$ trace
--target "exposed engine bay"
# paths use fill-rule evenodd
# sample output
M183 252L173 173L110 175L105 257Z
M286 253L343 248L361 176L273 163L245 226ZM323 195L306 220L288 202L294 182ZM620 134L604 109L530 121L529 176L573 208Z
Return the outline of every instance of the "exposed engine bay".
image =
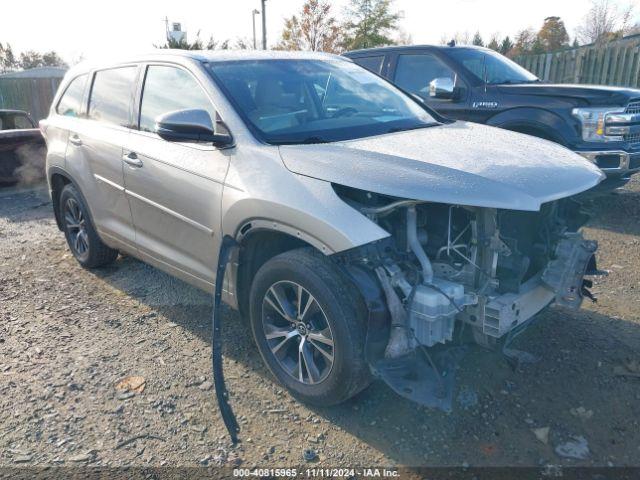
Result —
M596 242L584 239L579 230L589 217L581 211L579 202L571 197L547 203L537 212L518 211L442 204L400 199L340 186L333 186L341 198L391 234L388 239L348 252L341 259L354 276L367 274L378 281L390 320L384 353L378 344L379 372L382 377L387 366L393 376L406 367L400 359L414 358L418 350L427 356L427 364L440 377L433 355L441 355L442 346L454 343L454 331L469 330L477 343L490 346L508 334L521 329L538 313L552 303L579 309L584 297L594 299L589 290L591 283L585 276L598 274L595 261ZM415 401L415 386L399 388ZM443 407L447 402L437 401L435 406ZM377 331L370 336L382 340Z

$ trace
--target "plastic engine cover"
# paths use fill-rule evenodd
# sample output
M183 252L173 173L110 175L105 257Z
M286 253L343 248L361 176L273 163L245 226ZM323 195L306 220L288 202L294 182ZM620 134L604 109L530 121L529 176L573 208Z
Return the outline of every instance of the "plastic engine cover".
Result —
M442 279L434 278L432 284L435 288L429 285L421 285L417 286L409 311L409 326L413 331L418 343L430 347L438 343L444 343L452 339L455 317L457 310L456 305L461 306L465 303L464 286ZM445 292L445 296L438 290Z

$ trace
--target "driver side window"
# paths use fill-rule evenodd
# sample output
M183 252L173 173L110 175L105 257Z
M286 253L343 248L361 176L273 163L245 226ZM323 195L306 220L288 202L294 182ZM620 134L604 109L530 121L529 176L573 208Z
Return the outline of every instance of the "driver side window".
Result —
M420 97L425 100L430 100L429 89L430 91L430 83L437 78L449 78L454 84L456 80L455 72L434 55L433 54L407 54L399 55L395 75L395 83L403 89Z
M187 109L202 109L207 111L215 125L219 118L210 100L196 80L186 71L176 67L160 65L150 65L147 70L145 78L140 109L139 127L141 131L154 132L156 120L159 116L169 112Z

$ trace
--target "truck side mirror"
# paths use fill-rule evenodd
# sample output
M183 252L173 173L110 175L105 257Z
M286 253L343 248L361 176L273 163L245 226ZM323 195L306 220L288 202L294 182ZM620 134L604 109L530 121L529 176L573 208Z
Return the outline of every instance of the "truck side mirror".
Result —
M429 95L431 98L442 99L453 99L455 90L455 82L453 78L447 77L439 77L432 80L429 85Z

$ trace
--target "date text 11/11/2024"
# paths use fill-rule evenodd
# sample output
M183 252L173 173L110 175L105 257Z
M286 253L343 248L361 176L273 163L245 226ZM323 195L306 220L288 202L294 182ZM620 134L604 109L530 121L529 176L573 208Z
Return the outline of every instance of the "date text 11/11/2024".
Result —
M305 469L285 468L258 468L254 469L233 469L233 477L257 477L262 478L266 477L287 478L293 478L297 477L308 478L351 478L355 477L370 478L395 478L399 477L399 473L396 469L378 468L365 468L361 469L349 468L309 468Z

